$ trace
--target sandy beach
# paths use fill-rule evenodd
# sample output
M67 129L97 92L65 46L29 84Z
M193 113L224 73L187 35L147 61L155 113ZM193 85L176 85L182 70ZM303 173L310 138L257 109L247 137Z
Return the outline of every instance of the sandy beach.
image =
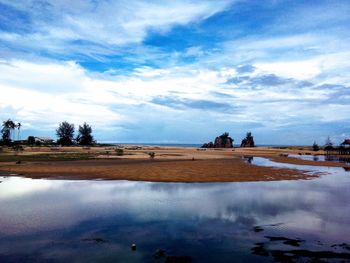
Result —
M264 148L206 149L183 147L125 146L123 156L116 155L114 147L93 147L89 148L75 147L62 147L53 150L47 147L27 148L16 157L33 157L43 155L48 156L47 160L41 161L22 161L19 165L15 161L0 162L0 171L9 174L15 174L35 178L86 179L129 180L169 182L233 182L308 179L308 175L299 170L286 169L282 168L262 167L250 164L244 159L250 156L266 157L277 162L308 165L343 167L347 165L333 162L318 162L286 157L287 154L300 154L309 155L313 153L307 148L290 148L286 149ZM50 160L50 156L56 156L83 153L95 154L93 159L67 161L61 160ZM149 157L149 152L155 152L155 159Z

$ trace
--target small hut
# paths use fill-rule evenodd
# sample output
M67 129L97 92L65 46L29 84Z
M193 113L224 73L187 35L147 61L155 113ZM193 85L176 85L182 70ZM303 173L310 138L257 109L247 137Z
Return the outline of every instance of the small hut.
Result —
M350 155L350 139L345 139L343 143L340 144L341 148L340 146L340 154L345 155Z
M341 147L342 146L346 147L348 145L350 148L350 139L345 139L343 143L341 143Z

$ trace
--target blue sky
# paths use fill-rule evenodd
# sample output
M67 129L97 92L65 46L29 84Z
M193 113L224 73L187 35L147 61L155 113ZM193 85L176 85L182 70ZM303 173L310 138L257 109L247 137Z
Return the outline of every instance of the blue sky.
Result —
M312 144L314 140L323 144L328 134L336 144L350 135L350 1L345 1L221 0L214 1L208 0L149 1L133 0L108 1L84 0L20 1L0 0L0 120L10 118L23 124L22 137L30 135L55 136L55 129L60 121L68 120L77 126L85 121L93 126L95 138L100 141L171 143L199 143L206 142L228 130L238 144L248 130L252 132L258 144Z

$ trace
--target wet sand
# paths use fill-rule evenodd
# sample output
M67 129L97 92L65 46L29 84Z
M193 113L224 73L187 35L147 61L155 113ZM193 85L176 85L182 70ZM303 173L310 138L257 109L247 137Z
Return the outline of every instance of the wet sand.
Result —
M30 161L19 164L12 162L0 162L0 172L18 174L33 178L92 179L152 181L163 182L229 182L262 181L306 179L311 177L302 171L282 168L261 167L247 163L242 156L259 156L266 157L278 162L322 166L347 166L342 164L333 162L322 162L310 161L280 156L284 154L310 154L309 149L280 149L258 148L214 149L200 150L195 148L165 147L135 147L129 146L124 149L124 156L118 156L114 153L113 148L93 147L87 150L80 147L68 147L55 149L55 154L64 153L88 152L96 154L95 158L90 160L66 161ZM49 148L28 148L21 155L30 155L51 152ZM155 159L150 159L148 153L155 152Z
M34 162L24 163L20 165L4 164L0 165L0 170L33 178L89 179L130 180L146 181L169 182L232 182L255 181L287 180L296 179L307 179L306 175L299 171L284 169L276 169L251 165L238 158L230 159L186 160L144 160L130 159L92 160L49 162Z

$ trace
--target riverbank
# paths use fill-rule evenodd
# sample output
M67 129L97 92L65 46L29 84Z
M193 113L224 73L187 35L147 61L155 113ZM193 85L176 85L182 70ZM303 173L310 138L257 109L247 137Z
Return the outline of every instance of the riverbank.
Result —
M88 148L76 147L61 147L52 149L47 147L27 148L22 152L15 155L9 151L1 153L0 171L9 174L17 174L33 178L90 179L125 180L168 182L233 182L308 179L309 175L302 171L282 168L262 167L249 164L246 159L250 156L266 157L278 162L306 165L341 167L349 167L344 164L333 162L319 162L286 157L289 154L302 154L309 155L313 153L307 148L285 148L281 149L261 147L257 148L211 149L202 149L183 147L129 146L124 146L122 154L113 147L92 147ZM150 158L150 153L154 153L154 158Z

